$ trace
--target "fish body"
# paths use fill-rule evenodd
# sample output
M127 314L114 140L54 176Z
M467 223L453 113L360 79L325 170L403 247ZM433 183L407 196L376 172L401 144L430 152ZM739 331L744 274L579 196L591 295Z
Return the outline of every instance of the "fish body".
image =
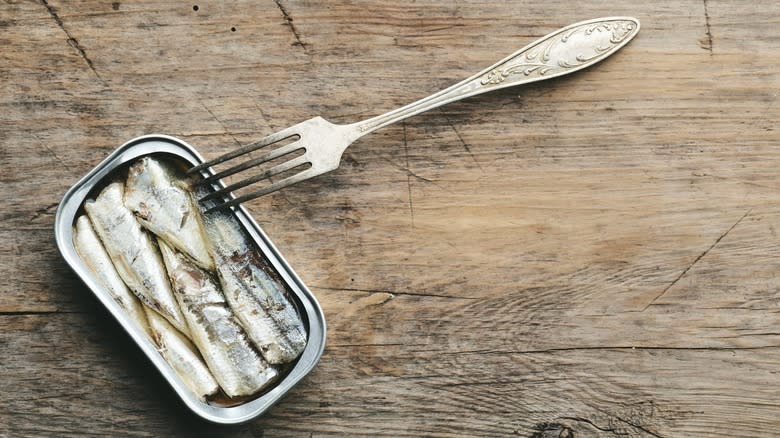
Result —
M93 228L91 222L85 214L77 219L74 231L74 246L81 259L114 299L132 320L136 322L143 330L147 330L147 319L143 306L138 299L127 287L117 272L111 259Z
M228 305L215 279L208 273L194 264L187 258L160 240L160 248L174 292L189 327L192 341L198 348L220 386L227 395L232 397L252 395L274 380L278 373L275 368L269 367L267 363L252 345L244 330Z
M219 385L192 343L164 318L152 310L146 308L150 335L158 350L167 363L171 366L187 387L191 390L202 400L207 396L215 394L219 389Z
M141 224L150 231L193 259L201 267L210 271L214 271L214 262L207 250L199 212L182 178L175 174L173 169L150 157L143 157L131 165L129 169L124 198L125 204L138 218Z
M281 285L268 274L265 269L270 269L249 240L237 219L229 213L211 212L203 215L208 245L215 262L226 300L242 324L253 343L258 347L266 360L272 364L280 364L289 362L297 358L306 346L307 333L301 318L294 305L286 295Z
M86 201L85 208L95 230L112 260L117 272L128 287L143 303L157 311L179 330L188 335L188 328L171 289L162 260L153 237L142 229L132 212L123 205L124 185L120 182L114 182L105 187L95 199Z

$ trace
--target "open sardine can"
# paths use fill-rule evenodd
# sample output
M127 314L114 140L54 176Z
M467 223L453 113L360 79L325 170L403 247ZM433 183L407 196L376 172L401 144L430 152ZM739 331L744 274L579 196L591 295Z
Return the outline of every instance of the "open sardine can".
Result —
M277 402L312 370L321 357L325 346L326 328L323 312L316 299L280 254L268 237L242 206L234 208L232 212L251 240L284 285L302 320L308 336L305 348L298 358L281 369L277 380L259 393L241 400L201 399L194 394L165 360L147 334L124 310L92 272L77 253L73 240L75 221L82 212L85 201L109 181L118 170L141 157L148 156L158 157L186 168L202 163L203 159L190 145L174 137L158 135L150 135L134 139L122 145L72 187L65 195L58 208L55 220L55 237L60 252L70 266L126 331L159 371L186 405L195 413L206 420L223 424L236 424L251 420L262 414Z

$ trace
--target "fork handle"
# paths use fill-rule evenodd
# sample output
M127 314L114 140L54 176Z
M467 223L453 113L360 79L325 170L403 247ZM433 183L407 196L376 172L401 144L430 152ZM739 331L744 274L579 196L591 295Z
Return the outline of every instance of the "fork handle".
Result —
M383 127L437 107L475 95L504 88L561 76L586 68L606 58L629 42L638 32L640 24L637 19L629 17L606 17L576 23L556 31L530 44L486 69L467 79L439 92L400 108L353 125L356 129L355 134L358 138Z

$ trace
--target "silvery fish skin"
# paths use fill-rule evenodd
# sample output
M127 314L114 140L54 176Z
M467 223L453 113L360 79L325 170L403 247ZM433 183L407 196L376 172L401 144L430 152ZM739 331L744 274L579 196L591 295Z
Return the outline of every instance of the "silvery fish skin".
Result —
M237 219L228 213L212 212L203 216L210 251L215 260L226 300L242 323L250 338L260 350L266 360L272 364L288 363L298 357L305 347L307 335L301 319L294 306L288 299L279 284L269 276L263 268L265 263L248 239Z
M198 348L220 386L228 396L247 396L257 392L273 380L278 374L275 368L269 366L251 344L246 334L228 305L218 285L211 275L194 264L189 259L160 241L159 244L174 292L189 327L193 342Z
M77 219L73 234L74 246L81 259L109 292L116 302L120 305L130 318L138 324L145 332L148 328L146 315L143 306L138 299L127 287L120 277L87 216L83 215Z
M207 396L215 394L219 389L219 385L199 355L193 344L164 318L152 310L146 308L150 335L158 350L163 357L187 386L202 400Z
M113 182L103 189L96 199L86 201L84 206L95 230L111 258L118 273L128 287L148 306L156 310L168 320L175 327L187 335L188 331L186 323L171 290L163 262L151 235L143 231L132 212L123 205L124 185L120 182Z
M210 271L214 270L214 263L206 248L205 238L197 208L194 204L188 189L184 186L180 177L175 176L174 170L150 157L143 157L129 167L124 200L127 207L135 213L144 227L169 243L175 248L191 257L199 266Z

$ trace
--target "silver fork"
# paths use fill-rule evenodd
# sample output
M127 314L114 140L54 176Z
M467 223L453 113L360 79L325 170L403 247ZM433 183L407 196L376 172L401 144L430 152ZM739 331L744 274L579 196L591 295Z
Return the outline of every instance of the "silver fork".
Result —
M637 19L629 17L606 17L577 23L554 32L532 43L475 75L446 89L403 107L358 123L343 125L333 124L318 116L272 134L260 140L190 169L190 174L296 136L296 141L285 144L247 161L206 177L200 183L213 183L222 178L262 164L302 149L303 154L274 166L253 176L210 193L200 201L223 198L224 202L214 205L210 210L233 206L336 169L345 149L359 138L376 130L415 115L461 99L494 90L556 77L585 68L604 59L628 43L638 32L640 25ZM299 168L297 172L251 193L237 197L227 196L230 192Z

